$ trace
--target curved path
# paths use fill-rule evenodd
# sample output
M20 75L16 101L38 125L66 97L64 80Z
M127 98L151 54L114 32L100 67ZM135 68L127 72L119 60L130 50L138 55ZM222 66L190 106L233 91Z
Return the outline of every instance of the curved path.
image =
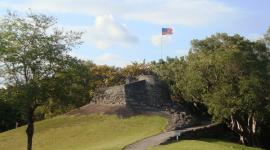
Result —
M180 136L181 133L193 130L201 129L212 125L214 124L207 124L205 125L197 126L183 129L179 130L170 131L162 133L140 140L125 147L124 150L146 150L151 147L155 146L160 145L160 144L165 142L172 137L179 136Z

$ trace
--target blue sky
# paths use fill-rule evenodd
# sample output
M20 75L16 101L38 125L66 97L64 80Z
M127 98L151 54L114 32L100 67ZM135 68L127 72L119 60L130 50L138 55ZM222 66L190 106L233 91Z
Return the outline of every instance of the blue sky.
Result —
M161 55L160 48L161 30L162 27L171 27L175 30L173 35L163 37L163 55L173 57L186 55L190 47L190 41L193 39L202 39L218 32L225 32L231 35L237 33L251 40L255 40L261 37L270 25L270 12L269 8L270 4L270 0L173 0L75 0L12 0L0 0L0 15L3 16L8 10L17 11L20 15L26 12L30 9L35 12L43 13L54 16L58 19L58 26L63 27L68 30L85 31L83 38L84 43L79 47L73 50L71 54L79 58L84 59L91 60L98 64L103 64L119 66L124 66L134 61L142 62L145 58L147 62L160 59Z

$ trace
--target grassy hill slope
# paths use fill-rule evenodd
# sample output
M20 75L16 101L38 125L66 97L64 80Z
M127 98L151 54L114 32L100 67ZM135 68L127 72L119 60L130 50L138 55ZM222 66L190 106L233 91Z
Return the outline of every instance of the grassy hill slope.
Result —
M121 119L114 115L93 115L80 116L61 116L46 120L35 123L35 133L33 143L33 149L36 150L106 150L119 150L125 146L131 143L148 136L156 134L164 130L165 126L167 125L167 121L164 117L156 116L139 116L131 117L127 119ZM20 128L8 131L9 132L0 133L0 150L26 150L26 140L25 127L20 127Z
M154 147L149 150L260 150L262 149L256 148L246 147L246 146L238 144L228 142L212 139L202 139L198 140L185 140L171 144L159 146Z
M120 150L125 146L136 141L163 131L167 124L167 119L160 116L136 116L125 119L121 119L114 115L98 115L90 114L92 115L69 116L65 115L42 121L36 123L34 128L36 128L34 137L33 146L33 150ZM183 140L183 141L167 145L159 146L151 148L151 150L213 150L260 150L255 148L251 148L241 145L217 140L211 139L202 139L198 140ZM26 140L25 127L21 127L16 129L8 131L9 132L0 133L0 150L26 150Z

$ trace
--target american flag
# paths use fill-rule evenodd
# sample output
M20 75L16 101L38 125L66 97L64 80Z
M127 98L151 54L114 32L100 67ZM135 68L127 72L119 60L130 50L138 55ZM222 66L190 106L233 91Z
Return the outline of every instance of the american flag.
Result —
M173 34L173 29L171 28L162 28L162 35L166 35Z

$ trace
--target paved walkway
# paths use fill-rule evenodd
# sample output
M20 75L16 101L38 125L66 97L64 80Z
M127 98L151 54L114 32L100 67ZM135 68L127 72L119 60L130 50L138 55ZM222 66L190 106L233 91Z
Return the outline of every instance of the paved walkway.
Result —
M182 133L188 131L195 130L207 127L208 126L213 125L211 124L205 124L207 125L203 125L194 127L186 128L181 130L177 130L161 133L157 135L152 136L138 141L129 145L124 148L124 150L146 150L151 147L155 146L160 145L160 144L165 142L172 137L178 136Z

